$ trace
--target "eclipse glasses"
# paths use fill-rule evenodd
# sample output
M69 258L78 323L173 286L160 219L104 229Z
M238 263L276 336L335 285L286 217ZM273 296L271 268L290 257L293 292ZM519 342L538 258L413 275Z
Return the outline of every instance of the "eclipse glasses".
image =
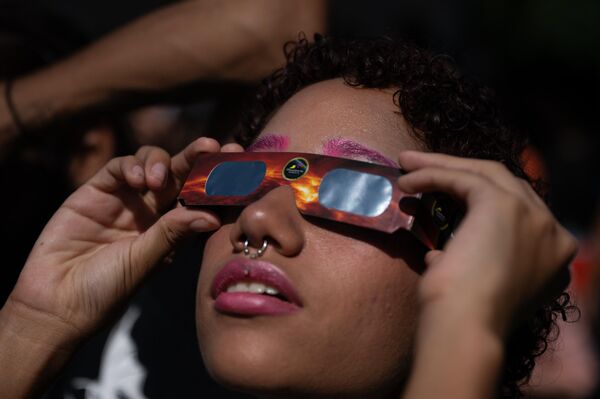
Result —
M461 218L459 209L448 196L441 194L422 194L410 195L400 191L395 181L403 173L400 169L364 162L315 154L287 152L254 152L224 153L206 153L198 157L178 197L181 204L188 207L213 206L245 206L257 200L279 186L289 186L293 189L296 205L301 214L323 218L392 234L399 229L408 230L430 249L442 248Z

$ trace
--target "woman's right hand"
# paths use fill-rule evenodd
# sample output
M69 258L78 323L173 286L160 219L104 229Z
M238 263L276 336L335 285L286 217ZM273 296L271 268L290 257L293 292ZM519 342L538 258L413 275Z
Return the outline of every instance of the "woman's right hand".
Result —
M172 158L165 151L155 147L143 147L133 156L115 158L68 198L49 221L34 246L15 287L0 313L0 376L3 380L8 374L7 366L17 368L18 362L28 362L24 367L35 373L36 359L26 360L28 353L15 347L11 342L26 342L32 349L39 346L51 353L53 349L71 352L77 343L94 332L119 311L143 280L181 241L195 232L206 232L219 228L220 220L213 214L204 210L193 210L182 207L171 209L178 193L198 154L205 152L216 152L221 150L217 141L201 137ZM226 145L222 151L241 151L239 145ZM40 192L40 201L45 200Z

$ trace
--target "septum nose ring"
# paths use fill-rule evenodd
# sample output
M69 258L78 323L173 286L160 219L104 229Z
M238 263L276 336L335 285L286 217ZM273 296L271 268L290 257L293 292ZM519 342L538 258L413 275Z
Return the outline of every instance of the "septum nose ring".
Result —
M249 245L249 241L247 238L244 242L244 244L243 251L244 255L248 256L252 259L255 259L263 255L267 248L268 244L268 243L267 239L264 239L261 249L260 247L256 252L252 253L250 253Z

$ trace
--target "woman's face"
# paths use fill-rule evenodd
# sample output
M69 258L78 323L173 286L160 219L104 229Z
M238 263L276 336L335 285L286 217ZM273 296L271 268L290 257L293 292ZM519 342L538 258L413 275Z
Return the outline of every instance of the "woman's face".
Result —
M303 217L296 209L293 194L289 187L279 187L241 211L224 218L224 225L208 239L203 258L197 297L197 319L200 347L208 370L218 381L233 388L265 396L302 397L334 396L347 397L384 396L399 389L408 368L417 316L416 292L419 275L414 271L415 242L406 232L390 235L338 223ZM251 150L305 152L324 154L386 164L393 163L400 150L420 148L411 137L393 102L392 91L352 88L337 79L311 85L295 95L278 110L264 129ZM287 297L283 301L267 294L226 291L253 288L238 282L257 282L277 289ZM253 253L267 238L269 244L263 256L253 260L239 252L246 237L250 240Z

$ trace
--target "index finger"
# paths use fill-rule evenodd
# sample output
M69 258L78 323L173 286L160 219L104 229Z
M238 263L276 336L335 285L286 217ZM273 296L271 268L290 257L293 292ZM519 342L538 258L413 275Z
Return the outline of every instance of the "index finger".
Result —
M505 165L499 162L485 159L467 158L438 153L430 153L414 151L403 151L399 156L400 166L408 172L427 167L449 168L476 173L489 179L497 184L506 190L522 196L526 194L523 187L518 180Z
M195 162L199 154L209 152L218 152L220 148L219 143L215 140L210 138L202 137L189 144L186 148L172 158L170 164L167 181L163 188L146 194L146 199L155 209L163 211L172 206L174 199L177 195Z
M183 184L195 162L195 161L199 154L209 152L218 152L220 149L220 144L214 139L205 137L201 137L190 144L182 151L173 157L171 161L171 173L175 180L178 190Z

